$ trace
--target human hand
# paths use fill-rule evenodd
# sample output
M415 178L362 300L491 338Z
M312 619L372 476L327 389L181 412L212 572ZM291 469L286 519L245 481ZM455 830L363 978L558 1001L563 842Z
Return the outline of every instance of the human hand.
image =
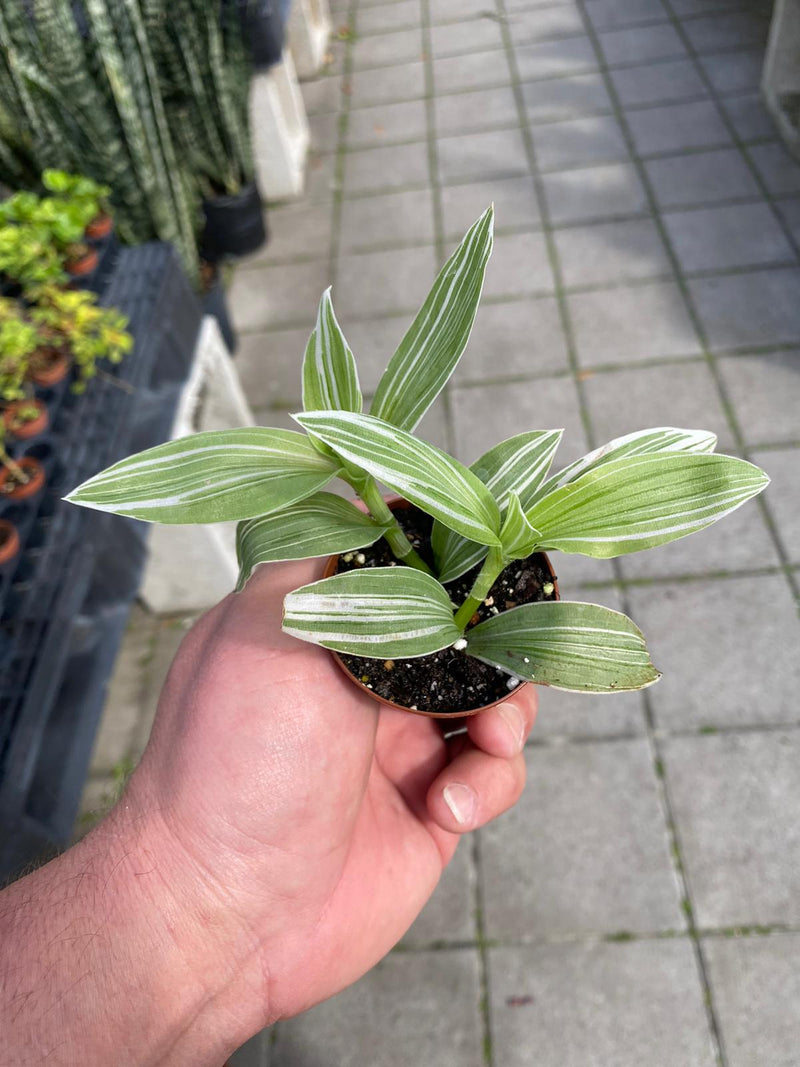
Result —
M326 651L288 637L279 628L284 594L320 576L318 561L261 567L241 594L231 596L203 617L184 641L167 679L149 746L128 790L132 805L158 807L163 827L161 855L172 857L170 878L196 909L209 917L208 932L249 977L251 1006L244 1027L251 1033L281 1017L291 1016L336 993L365 973L401 938L432 893L463 832L482 825L515 803L526 778L522 747L535 718L536 698L533 686L518 691L510 703L468 719L468 734L446 743L434 720L380 706L347 681Z

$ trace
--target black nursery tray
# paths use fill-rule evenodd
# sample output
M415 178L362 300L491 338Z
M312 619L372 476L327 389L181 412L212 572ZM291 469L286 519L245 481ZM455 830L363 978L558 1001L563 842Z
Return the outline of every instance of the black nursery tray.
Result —
M0 515L14 519L23 547L13 569L0 573L0 876L16 873L23 864L68 841L78 804L113 662L139 582L146 553L145 525L68 505L61 498L77 484L133 451L158 443L168 437L181 386L190 370L202 313L171 246L155 243L131 249L114 248L104 260L101 303L119 308L129 319L135 349L118 367L108 367L79 395L66 386L46 392L51 424L48 433L16 451L38 456L47 470L46 490L31 503L0 503Z

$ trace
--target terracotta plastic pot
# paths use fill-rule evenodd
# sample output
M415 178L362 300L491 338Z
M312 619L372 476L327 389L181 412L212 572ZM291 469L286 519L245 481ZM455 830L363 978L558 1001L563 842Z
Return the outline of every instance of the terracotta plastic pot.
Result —
M337 652L331 651L334 660L350 681L377 702L394 709L434 719L455 720L467 718L499 705L509 699L524 686L531 683L522 682L507 694L488 704L468 710L458 710L451 712L437 712L420 710L399 704L377 694L351 672ZM537 553L545 563L554 587L554 598L559 600L559 591L556 577L549 559L544 553ZM413 505L401 498L390 498L386 500L392 511L410 509ZM324 578L331 577L336 571L340 556L328 557L323 574Z
M28 477L28 481L23 484L15 484L15 488L8 492L6 490L7 485L13 483L13 477L8 468L0 468L0 499L15 500L13 501L29 500L40 492L44 485L45 479L45 472L39 461L30 456L22 456L16 463Z
M0 520L0 568L4 567L8 564L18 555L20 548L19 536L16 528L12 523L5 520Z
M41 401L24 399L9 403L3 412L3 422L7 431L18 440L27 440L37 436L46 430L49 422L49 416L47 408ZM19 412L32 407L36 407L38 414L33 418L15 423Z
M87 226L85 232L86 239L93 242L103 240L111 234L113 227L113 219L111 215L101 211Z
M97 268L99 260L99 256L96 249L87 249L86 252L76 259L68 260L65 266L69 274L74 277L83 277L90 274Z
M37 385L44 387L51 387L62 381L68 374L71 364L71 360L65 349L52 347L39 350L33 360L40 365L30 371L28 377Z

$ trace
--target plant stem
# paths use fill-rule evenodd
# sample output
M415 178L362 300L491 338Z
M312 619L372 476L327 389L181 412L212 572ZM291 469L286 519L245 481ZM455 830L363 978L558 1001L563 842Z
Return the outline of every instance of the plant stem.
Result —
M481 569L476 578L469 595L455 614L454 621L457 627L462 631L464 630L477 609L486 597L495 581L503 569L505 562L502 551L499 547L491 547Z
M23 485L27 484L31 476L26 474L23 468L12 459L4 447L0 444L0 463L8 470L19 485Z
M378 521L389 525L389 529L383 534L395 556L404 563L429 574L433 574L430 568L417 553L381 495L374 479L370 478L359 486L359 492L373 517Z

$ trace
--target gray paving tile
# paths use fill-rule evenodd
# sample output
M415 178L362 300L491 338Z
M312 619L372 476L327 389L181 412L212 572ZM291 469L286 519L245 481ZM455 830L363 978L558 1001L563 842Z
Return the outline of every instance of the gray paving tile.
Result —
M351 76L350 85L351 106L355 108L363 106L371 107L383 103L420 98L424 97L426 91L424 63L414 62L401 65L368 70L357 71Z
M742 6L741 0L671 0L671 8L679 18L690 17L731 10L740 10Z
M528 173L527 156L521 134L516 128L438 138L437 146L440 180L445 183L461 179L468 180Z
M338 111L341 106L342 90L342 80L341 76L324 75L311 82L304 82L301 86L301 91L306 110L309 115L313 115Z
M554 282L545 237L539 233L522 233L495 236L493 256L487 271L484 286L484 296L511 296L553 292Z
M429 0L429 6L430 18L432 23L448 22L481 17L485 12L493 10L488 0Z
M603 31L597 35L607 62L609 66L672 58L686 58L686 49L676 29L670 23L660 23L651 26L635 27Z
M706 574L720 571L747 572L754 566L778 566L779 559L760 510L755 504L732 513L720 522L688 538L676 541L652 551L631 554L622 558L620 564L624 577L631 578L668 577L681 574Z
M494 51L474 53L469 55L437 59L433 63L433 77L436 93L443 94L491 86L506 85L510 83L510 74L506 52L502 48Z
M687 59L678 59L665 62L614 69L609 72L621 104L625 108L707 97L708 92L693 62Z
M565 372L568 368L568 358L557 302L554 297L539 297L504 303L485 303L480 307L470 339L454 380L458 384L510 377L532 377L542 374Z
M593 71L597 69L598 62L590 41L584 36L524 44L517 44L514 49L519 76L522 81Z
M343 329L356 359L361 387L364 394L373 394L383 372L414 317L412 313L386 318L359 320L341 323Z
M721 1026L727 1061L730 1067L749 1067L753 1064L768 1064L772 1067L792 1067L797 1061L797 1050L800 1046L800 1018L796 1010L800 995L800 935L796 933L776 933L765 937L707 938L703 945L713 991L716 1014Z
M407 1067L409 1062L432 1063L446 1067L483 1067L479 1005L480 989L477 951L450 951L390 954L360 981L336 997L291 1020L280 1022L272 1052L274 1063L295 1067L359 1067L366 1063L378 1067Z
M796 255L769 206L762 202L665 213L663 219L673 247L684 271L690 271L754 267L771 264L790 264L796 262Z
M580 594L580 586L586 582L603 582L612 583L615 577L611 561L605 560L598 560L576 554L559 553L552 554L551 558L559 583L563 599L579 599L599 603L611 602L612 593L607 589L586 591ZM558 694L551 699L557 699L560 707L575 708L574 720L582 723L588 716L578 714L581 710L585 712L588 706L582 699L583 694L558 693L554 690L548 690L548 694ZM603 718L616 721L616 712L613 716L601 695L599 707L608 714ZM626 705L629 709L633 705L624 694L617 694L622 702L619 706L620 713ZM561 453L553 470L562 469ZM598 728L597 733L607 732ZM597 717L596 711L592 719ZM595 732L587 729L587 733Z
M795 240L800 243L800 197L780 200L777 205L778 211Z
M447 239L459 239L491 202L495 203L495 229L524 229L538 224L540 217L534 184L530 177L517 177L446 186L441 191L444 232Z
M403 945L428 945L443 941L467 941L475 939L475 872L472 857L472 840L468 835L460 842L454 857L443 873L441 879L430 900L403 939Z
M668 14L661 0L586 0L585 9L591 22L597 30L614 29L637 23L652 21L667 20Z
M528 430L538 428L565 427L564 437L559 449L559 467L568 464L588 451L575 385L569 377L549 378L543 377L529 384L484 385L479 388L452 388L450 394L455 434L455 453L462 462L471 463L499 441Z
M419 0L395 0L395 2L367 6L361 5L357 15L356 28L358 34L386 33L391 31L415 26L421 23L421 13Z
M696 918L699 927L778 923L795 924L800 920L800 824L795 816L800 800L800 732L768 731L667 739L664 746L667 780Z
M246 269L260 264L303 258L324 258L328 252L331 238L332 206L331 202L311 203L303 200L299 203L276 206L269 209L266 218L269 242L254 255L239 260L238 267Z
M690 943L683 941L639 941L627 944L587 943L537 946L533 948L491 949L489 956L492 1030L496 1061L504 1067L586 1067L593 1065L672 1067L677 1064L711 1067L715 1061L708 1032L701 986Z
M396 141L423 140L427 135L427 116L425 103L422 99L353 109L348 113L346 140L349 148L369 146Z
M353 69L357 70L410 63L421 60L423 51L423 41L421 28L402 30L357 38L352 48L352 57Z
M352 253L340 255L337 276L337 310L341 318L362 318L402 311L417 311L427 294L436 274L435 257L433 247L397 249L390 252Z
M315 319L320 296L331 280L326 255L318 262L296 264L268 265L237 271L229 290L229 304L234 325L238 331L255 332L286 325L308 325L309 332Z
M467 130L472 131L492 127L515 125L518 119L517 102L510 86L480 89L475 91L435 97L436 132L439 136L461 132Z
M764 64L764 56L763 49L739 52L701 55L700 62L717 93L736 93L746 91L758 91Z
M381 190L410 185L425 185L429 178L428 148L425 142L415 142L410 144L381 146L346 153L344 165L344 190L346 197L372 190Z
M625 931L638 932L683 927L676 882L669 855L666 829L658 798L652 757L646 740L638 739L547 747L527 746L528 785L516 807L480 833L485 928L488 938L538 940L568 935Z
M700 53L722 49L765 44L769 28L769 19L755 12L741 11L696 18L687 18L683 23L683 27L693 47Z
M539 168L544 171L615 161L628 160L629 154L618 122L615 117L604 115L571 120L538 127L533 131L534 144Z
M760 138L774 138L776 134L776 128L763 103L759 94L750 94L723 99L720 105L735 129L737 136L746 142Z
M747 150L769 191L774 195L784 195L800 192L800 164L793 158L782 144L777 143L753 146Z
M763 443L793 442L800 438L800 351L733 357L719 360L718 364L728 397L732 403L746 442L752 445Z
M444 407L440 404L430 408L415 431L421 438L452 454L453 450L453 445L447 423Z
M627 216L647 213L648 207L646 196L635 167L628 163L618 163L597 167L546 174L543 179L550 220L553 225L617 216Z
M269 1067L270 1062L270 1047L272 1039L271 1030L265 1029L255 1035L228 1058L228 1067Z
M797 492L797 473L800 456L795 448L786 450L753 451L752 456L753 461L765 470L773 481L768 490L768 507L777 527L779 537L787 558L794 563L800 563L800 496Z
M566 286L612 283L669 274L671 267L655 224L648 220L632 220L555 231L555 240Z
M511 13L508 17L509 30L515 44L525 44L543 40L574 36L581 36L585 34L585 29L578 5L572 2L568 2L549 7L538 7Z
M362 251L379 246L395 244L425 243L431 241L434 230L432 193L430 189L423 189L345 200L342 205L340 247L344 251Z
M580 75L527 82L521 86L528 122L532 125L571 119L583 116L613 111L613 107L602 76L598 72Z
M750 169L737 149L720 149L710 151L660 158L646 162L645 167L659 205L665 208L747 197L761 198L759 187Z
M736 348L766 344L794 343L800 340L800 302L797 297L800 280L800 270L793 268L756 272L748 272L731 276L694 279L689 282L690 291L708 335L710 346L715 349Z
M580 366L589 367L612 363L633 363L661 357L698 355L701 348L678 286L670 282L654 282L633 287L569 294L568 301Z
M236 363L242 385L251 407L258 409L274 406L281 402L298 402L302 394L301 371L305 349L311 330L303 328L244 334L240 335Z
M313 151L320 152L335 152L338 146L339 136L339 112L331 112L308 116L310 139L310 144Z
M432 26L430 31L431 51L433 57L438 58L463 54L470 52L487 51L503 48L503 41L499 24L496 19L484 16L478 16L459 22Z
M690 148L709 148L731 144L731 138L714 104L709 100L627 112L627 118L635 145L640 154L645 155L677 151Z
M711 372L704 363L686 363L679 366L669 364L618 371L596 373L586 379L584 389L595 430L596 442L601 443L640 428L659 426L671 426L708 429L719 436L719 451L728 452L733 448L733 441Z

